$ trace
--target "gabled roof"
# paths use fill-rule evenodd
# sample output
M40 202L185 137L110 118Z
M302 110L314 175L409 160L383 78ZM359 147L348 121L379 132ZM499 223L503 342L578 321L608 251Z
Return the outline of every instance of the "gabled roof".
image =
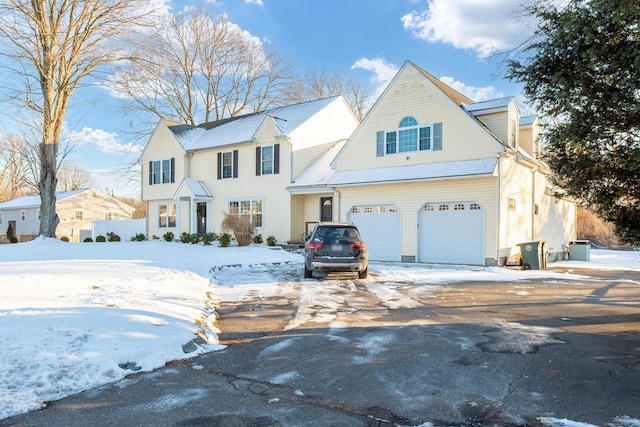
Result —
M488 100L473 103L463 106L466 110L475 114L483 114L492 111L506 111L510 103L515 99L512 95L507 97L499 98L498 99Z
M269 121L286 136L330 104L341 98L340 96L328 98L271 109L263 112L255 113L224 119L195 126L181 124L168 126L185 151L193 151L243 143L252 142L263 123Z
M327 183L334 173L332 166L333 161L348 140L343 140L338 142L315 162L289 185L286 189L298 194L306 192L312 192L319 187L326 188ZM306 190L301 190L303 188Z
M179 186L174 195L174 198L176 198L186 189L189 193L190 196L198 198L211 198L212 194L203 181L190 178L185 178Z
M536 115L528 115L530 116L526 116L520 117L519 122L519 126L530 126L534 123L538 116Z
M411 63L414 67L436 86L446 95L451 99L458 105L472 104L474 101L457 91L443 82L421 68L416 65Z
M0 204L0 210L5 209L27 208L34 207L38 207L41 205L41 201L40 194L34 194L32 195L24 196ZM89 189L78 189L80 190L75 190L63 192L56 192L56 201L60 201L77 195L91 190Z

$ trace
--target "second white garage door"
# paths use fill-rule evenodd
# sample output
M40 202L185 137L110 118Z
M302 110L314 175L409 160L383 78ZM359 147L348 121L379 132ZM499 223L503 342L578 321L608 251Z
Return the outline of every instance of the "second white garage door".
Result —
M423 205L418 216L419 225L418 232L418 262L458 264L484 265L485 221L485 212L481 205L473 201L461 201L457 202L430 202Z
M347 216L347 221L355 224L358 228L367 246L369 253L369 259L379 261L401 261L401 213L395 205L385 205L360 205L352 207Z

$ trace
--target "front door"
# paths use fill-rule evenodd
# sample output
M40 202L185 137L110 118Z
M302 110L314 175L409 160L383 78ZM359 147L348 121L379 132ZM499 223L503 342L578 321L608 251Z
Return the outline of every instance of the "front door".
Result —
M333 220L333 214L332 205L333 197L320 197L320 222L329 222Z
M206 226L206 217L207 215L206 202L198 202L196 210L197 210L197 233L202 236L207 233Z

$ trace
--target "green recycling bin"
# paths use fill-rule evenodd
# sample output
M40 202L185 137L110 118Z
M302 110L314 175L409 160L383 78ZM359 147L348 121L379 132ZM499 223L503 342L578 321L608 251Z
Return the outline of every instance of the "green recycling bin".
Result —
M520 247L522 260L524 270L537 270L546 268L547 260L547 245L546 241L532 241L530 242L519 243L518 246Z

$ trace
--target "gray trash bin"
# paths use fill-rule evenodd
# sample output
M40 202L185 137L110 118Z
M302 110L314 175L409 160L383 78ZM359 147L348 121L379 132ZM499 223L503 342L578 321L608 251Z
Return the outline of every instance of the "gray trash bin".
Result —
M590 261L590 241L586 240L578 240L569 242L569 260L584 261Z
M522 262L524 270L538 270L546 268L547 260L547 254L546 241L533 241L531 242L526 242L518 244L521 250Z

